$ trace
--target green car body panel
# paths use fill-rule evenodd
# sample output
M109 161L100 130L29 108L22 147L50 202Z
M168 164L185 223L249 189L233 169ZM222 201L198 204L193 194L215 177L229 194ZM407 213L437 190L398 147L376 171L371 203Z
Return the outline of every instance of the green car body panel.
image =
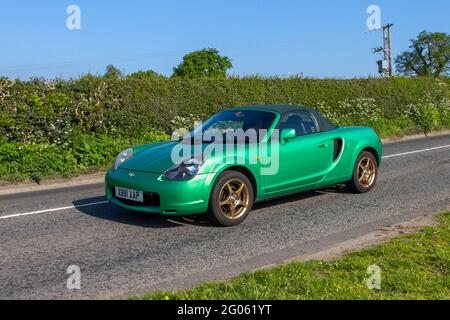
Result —
M208 210L209 200L215 181L222 172L229 170L239 171L247 176L252 183L256 202L306 191L323 188L347 182L352 178L356 160L362 151L367 150L374 154L380 167L382 159L382 144L376 133L369 127L337 127L331 130L296 137L279 145L279 167L276 175L262 175L261 171L270 161L264 157L271 157L270 151L266 154L259 154L255 144L245 144L232 154L223 153L220 157L211 157L207 158L193 179L185 181L175 181L166 179L163 174L174 165L171 159L172 149L180 142L164 142L134 147L133 156L115 170L109 170L106 175L106 196L109 201L124 208L135 211L172 216L201 214ZM150 206L137 205L120 200L114 196L114 187L121 187L159 195L158 205ZM275 114L275 118L267 134L259 143L271 144L270 138L287 106L282 106L278 112L279 106L242 107L234 110L249 110L270 112ZM248 157L257 155L259 161L252 161ZM209 144L200 144L202 153Z

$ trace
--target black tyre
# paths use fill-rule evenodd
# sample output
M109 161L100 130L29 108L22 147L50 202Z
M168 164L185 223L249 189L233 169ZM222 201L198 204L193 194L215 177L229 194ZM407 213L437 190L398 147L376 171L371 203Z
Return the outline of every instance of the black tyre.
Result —
M254 194L252 185L248 178L242 173L235 171L226 171L219 176L214 185L210 196L209 207L207 214L211 222L220 226L228 227L237 225L241 223L245 220L252 209L254 198Z
M352 179L348 184L351 190L357 193L366 193L372 190L376 183L378 176L378 166L377 161L375 157L372 153L367 151L361 152L356 161L353 173Z

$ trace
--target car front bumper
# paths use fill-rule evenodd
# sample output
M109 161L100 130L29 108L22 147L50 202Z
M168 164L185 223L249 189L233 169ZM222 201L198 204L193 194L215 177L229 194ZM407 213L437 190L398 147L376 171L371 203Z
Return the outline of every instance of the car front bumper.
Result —
M173 181L165 180L162 174L155 173L137 172L119 168L116 170L111 170L107 172L105 180L106 188L105 192L108 201L123 208L135 211L172 216L201 214L207 211L211 186L214 178L214 174L210 174L198 175L190 181ZM116 186L140 191L144 191L145 203L137 203L130 201L119 199L115 197L114 189Z

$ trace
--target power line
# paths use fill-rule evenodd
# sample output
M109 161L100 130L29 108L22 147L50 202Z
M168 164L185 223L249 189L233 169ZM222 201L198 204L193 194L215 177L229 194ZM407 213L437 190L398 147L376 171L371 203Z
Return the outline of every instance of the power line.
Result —
M112 57L107 57L88 59L62 62L46 64L42 64L20 65L8 67L0 67L0 72L18 72L29 71L44 70L59 69L75 67L83 65L102 65L111 63L130 62L152 59L165 58L169 55L174 55L179 53L177 52L169 52L171 53L159 54L145 53L137 55L132 56Z
M0 66L0 72L18 72L43 71L56 69L57 70L87 65L94 66L99 66L113 63L145 61L160 59L166 59L170 57L176 57L185 54L187 51L177 50L170 51L138 54L126 56L106 57L92 58L68 61L63 61L54 63L42 64L19 65L13 66ZM300 40L297 38L280 38L269 40L243 43L238 45L225 46L221 46L221 50L237 50L255 48L294 43L297 44Z
M372 50L373 53L380 53L383 59L377 62L379 67L379 73L384 77L392 77L393 73L393 66L392 43L392 32L391 30L394 25L389 23L382 27L383 35L383 47L377 47Z

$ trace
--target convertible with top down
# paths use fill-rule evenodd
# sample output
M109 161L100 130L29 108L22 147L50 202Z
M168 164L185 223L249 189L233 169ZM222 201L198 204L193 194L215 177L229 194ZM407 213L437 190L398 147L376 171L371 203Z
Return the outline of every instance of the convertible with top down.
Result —
M333 124L314 109L288 105L242 107L225 110L213 116L180 140L138 146L122 151L117 157L113 166L106 174L106 195L108 200L114 204L129 210L171 216L206 214L213 223L223 226L234 226L244 221L251 211L254 203L305 191L324 188L339 184L345 184L356 193L367 193L375 186L382 159L382 144L377 134L370 127L340 127Z

